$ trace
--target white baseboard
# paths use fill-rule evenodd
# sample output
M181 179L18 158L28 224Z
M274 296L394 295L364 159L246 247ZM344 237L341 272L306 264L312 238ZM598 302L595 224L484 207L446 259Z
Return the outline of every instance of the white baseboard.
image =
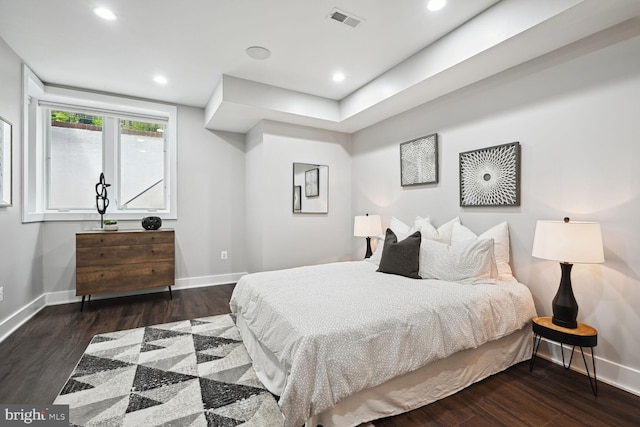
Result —
M596 346L595 351L595 364L597 376L597 380L636 395L640 397L640 371L602 358L598 357L598 350ZM560 344L543 338L541 341L547 343L546 347L541 345L538 354L538 356L557 364L562 365L562 357ZM587 375L579 348L576 348L576 353L574 354L571 369L580 373ZM590 350L584 347L585 359L591 375L593 376L593 362ZM564 346L565 356L565 364L569 361L571 346ZM589 390L588 380L585 377L586 386Z
M10 316L0 324L0 342L2 342L18 328L46 306L56 305L80 302L82 297L75 295L75 290L53 292L45 293ZM221 285L235 283L246 273L233 273L229 274L207 276L188 278L176 279L175 284L172 289L176 290ZM155 288L142 290L121 292L92 296L92 299L99 299L159 292L166 292L167 288Z
M21 326L46 306L46 300L45 295L42 295L37 298L11 315L0 324L0 343L3 341Z
M175 289L183 289L194 288L225 284L237 283L241 277L247 274L245 271L240 273L233 273L221 275L195 277L179 279L176 280Z

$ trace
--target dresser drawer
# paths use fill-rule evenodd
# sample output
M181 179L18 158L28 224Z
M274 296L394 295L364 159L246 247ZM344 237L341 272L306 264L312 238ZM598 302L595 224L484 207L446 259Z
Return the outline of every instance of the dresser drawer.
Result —
M165 261L172 261L174 258L174 243L164 243L162 244L134 245L114 246L92 247L81 247L76 249L76 262L78 267L120 265L135 264L144 262Z
M80 233L76 234L76 248L89 247L118 246L127 245L142 245L164 243L174 243L174 233L172 229L166 231L138 231L130 232L124 231L108 232Z
M76 268L76 295L87 295L113 292L134 289L139 289L166 286L173 286L175 281L175 270L173 261L168 262L160 262L105 266L97 266Z

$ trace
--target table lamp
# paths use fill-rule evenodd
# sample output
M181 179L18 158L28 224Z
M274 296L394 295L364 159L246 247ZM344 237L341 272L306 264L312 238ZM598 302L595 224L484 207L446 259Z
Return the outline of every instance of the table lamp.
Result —
M371 236L382 235L381 221L379 215L371 215L367 214L363 216L355 216L354 221L354 236L359 237L366 237L367 245L365 259L372 256L371 243Z
M595 222L585 222L571 221L567 217L562 221L537 221L533 245L532 256L543 259L559 261L561 268L561 278L559 288L552 302L553 313L552 322L559 326L573 329L577 328L577 321L578 305L572 289L571 278L571 270L574 263L603 263L604 259L600 224Z

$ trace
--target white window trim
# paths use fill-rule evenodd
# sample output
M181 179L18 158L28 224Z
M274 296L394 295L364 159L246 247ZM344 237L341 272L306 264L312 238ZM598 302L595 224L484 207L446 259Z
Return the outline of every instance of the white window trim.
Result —
M137 210L129 209L122 211L107 210L107 218L118 220L139 220L145 216L153 215L165 219L177 219L177 106L86 91L45 85L27 66L23 64L23 144L22 221L26 223L48 221L100 221L100 216L96 210L54 211L46 209L43 205L44 199L39 192L46 191L45 164L46 160L45 145L41 139L44 138L42 114L39 114L39 102L74 105L100 111L115 111L132 114L137 117L163 118L168 121L165 131L167 158L165 165L165 176L168 181L166 187L168 194L168 208L164 210ZM110 198L117 196L111 193Z

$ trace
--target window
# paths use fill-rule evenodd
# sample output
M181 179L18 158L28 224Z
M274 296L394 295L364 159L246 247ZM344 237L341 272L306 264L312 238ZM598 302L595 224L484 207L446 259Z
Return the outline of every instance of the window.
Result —
M165 150L164 125L126 120L120 120L120 197L122 209L164 209L165 205L164 177L165 163Z
M50 116L48 131L49 146L48 163L48 190L47 205L49 210L60 210L91 209L95 205L94 182L103 170L103 132L102 127L103 117L56 110L45 110Z
M100 173L111 168L105 168L105 164L103 152L117 152L115 165L119 165L119 185L115 199L112 188L110 200L117 200L119 210L134 209L161 210L166 208L165 173L165 124L146 122L48 108L43 110L49 120L47 131L48 139L48 189L47 206L49 210L63 210L92 209L95 205L94 185ZM105 132L115 125L119 128ZM68 191L73 188L77 191Z
M150 213L165 219L177 219L176 204L176 107L82 91L44 86L32 72L25 67L24 143L24 206L23 221L74 220L99 220L96 205L96 185L102 172L108 184L109 205L105 216L111 219L140 219Z

